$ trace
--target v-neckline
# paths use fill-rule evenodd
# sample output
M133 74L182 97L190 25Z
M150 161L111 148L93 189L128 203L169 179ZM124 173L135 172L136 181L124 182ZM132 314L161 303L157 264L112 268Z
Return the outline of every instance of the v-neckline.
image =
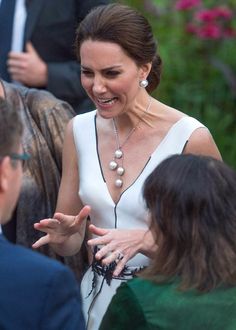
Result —
M116 207L121 199L121 198L125 192L131 188L138 180L142 175L144 171L149 163L151 159L153 159L156 154L162 147L165 142L168 138L171 133L176 126L180 122L185 118L188 116L183 116L172 125L162 139L155 149L151 154L147 160L145 164L137 176L129 186L123 191L121 193L117 201L118 202L115 202L111 195L108 187L106 182L103 170L99 152L98 147L98 139L97 124L96 120L97 116L95 112L94 119L94 129L96 145L97 159L100 170L101 175L107 194L109 197L114 207Z

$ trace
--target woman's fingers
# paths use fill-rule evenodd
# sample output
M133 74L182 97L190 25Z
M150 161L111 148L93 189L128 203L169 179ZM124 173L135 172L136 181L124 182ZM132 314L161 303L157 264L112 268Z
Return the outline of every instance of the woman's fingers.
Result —
M109 238L105 236L103 237L99 237L88 240L87 243L90 246L96 246L105 245L109 243L110 242L110 238Z
M78 226L80 226L83 221L87 218L91 210L90 206L87 205L82 208L82 210L75 216L67 215L58 212L54 214L54 219L58 220L63 226L72 227L80 225Z
M116 251L108 252L105 256L104 258L103 256L102 262L104 265L108 265L113 262L115 261L117 263L124 258L124 254L120 251L118 250L114 250ZM96 254L96 258L98 253L99 254L100 251Z
M90 206L84 206L80 212L79 213L79 214L74 217L74 220L72 226L75 232L78 231L80 231L82 227L84 228L87 218L88 217L91 210Z
M111 238L106 235L109 234L110 230L97 227L96 226L91 224L90 226L89 224L89 230L92 234L100 236L89 240L88 240L87 244L91 246L100 245L104 245L109 243Z
M98 250L95 255L95 258L100 261L103 265L108 265L114 262L116 263L115 268L113 274L115 276L119 276L128 261L134 256L142 250L144 234L147 232L142 229L133 230L115 229L107 229L99 228L93 225L90 225L89 228L92 233L100 236L89 240L88 243L91 246L97 246Z
M121 273L125 266L127 261L128 261L126 257L124 256L122 259L117 262L117 265L113 273L114 278L115 277L119 276L120 272Z
M53 219L54 219L60 223L60 224L68 226L66 225L68 225L72 224L73 220L74 220L75 216L67 215L58 212L54 214Z
M94 234L99 236L103 236L109 233L109 230L107 229L102 228L98 227L94 226L96 225L91 224L89 227L89 231Z
M108 264L110 263L105 261L108 257L109 257L109 260L113 261L115 260L114 255L112 258L112 250L110 246L109 245L105 245L103 246L99 244L100 245L97 245L99 249L95 256L96 259L98 260L103 259L105 262L104 263L104 264Z
M108 249L105 245L103 248L96 253L96 259L101 260L102 258L102 264L104 265L108 265L112 263L112 262L116 262L116 266L114 272L113 271L113 276L116 277L121 273L125 266L129 258L123 254L120 250L115 250L111 252L109 252L109 247Z
M48 234L42 237L38 240L32 245L32 248L36 249L44 245L49 243L50 242L50 238Z
M86 221L84 221L88 216L91 210L90 206L86 205L82 209L77 216L66 215L62 213L57 212L52 219L44 219L34 224L34 228L38 230L47 234L43 237L36 241L32 246L33 248L37 248L41 246L49 243L60 244L64 242L72 235L78 232L80 235L85 228Z
M91 207L87 205L86 206L85 205L76 217L78 221L82 221L88 217L91 211Z
M39 222L34 224L34 228L45 232L46 229L53 229L57 228L60 223L57 219L53 219L54 218L50 219L44 219Z

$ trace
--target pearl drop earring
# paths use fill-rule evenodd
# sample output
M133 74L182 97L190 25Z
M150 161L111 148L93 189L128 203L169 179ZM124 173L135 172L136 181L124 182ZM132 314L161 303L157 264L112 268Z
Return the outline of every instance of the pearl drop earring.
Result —
M145 88L148 86L148 81L145 79L144 79L140 81L139 84L140 87Z

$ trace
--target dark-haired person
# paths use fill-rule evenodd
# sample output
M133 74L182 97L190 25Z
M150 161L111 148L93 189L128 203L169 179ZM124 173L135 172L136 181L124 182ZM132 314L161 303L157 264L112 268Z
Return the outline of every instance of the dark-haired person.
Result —
M197 330L201 329L216 330L231 330L236 329L236 187L236 172L221 161L206 156L186 155L175 155L163 161L150 175L144 185L144 197L150 217L150 227L158 247L151 264L139 277L121 285L108 308L101 325L101 329L142 329Z
M23 247L11 243L0 233L0 329L9 330L17 329L20 330L32 329L37 330L53 330L57 329L70 330L85 330L84 321L81 309L80 295L78 285L73 274L68 268L57 262ZM5 224L10 218L19 197L23 174L23 161L28 160L28 154L24 153L21 143L23 131L23 125L21 119L21 113L13 106L0 97L0 224Z
M81 79L83 86L90 97L96 105L97 110L86 114L77 116L69 123L65 138L63 157L63 172L57 206L57 213L53 219L44 219L34 227L48 234L34 244L35 248L48 243L61 255L70 255L79 251L84 238L87 214L90 214L91 224L89 228L93 238L87 243L95 247L94 251L95 257L82 282L83 305L89 329L97 329L110 300L120 283L132 277L141 268L149 264L150 259L157 249L151 233L148 229L148 215L142 200L141 192L143 183L146 178L161 160L174 153L193 153L210 155L220 159L219 152L208 130L196 120L152 98L149 94L158 86L160 79L161 61L156 49L156 44L150 25L140 13L129 7L118 4L98 7L90 12L81 23L77 32L77 51L82 70Z

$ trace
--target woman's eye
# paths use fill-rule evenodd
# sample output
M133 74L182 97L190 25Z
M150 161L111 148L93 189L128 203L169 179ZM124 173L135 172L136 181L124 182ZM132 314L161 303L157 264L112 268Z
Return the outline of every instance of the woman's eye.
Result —
M81 70L81 73L84 75L88 76L92 76L94 74L90 71L86 70Z
M106 74L108 77L115 77L119 75L121 73L117 71L107 71Z

